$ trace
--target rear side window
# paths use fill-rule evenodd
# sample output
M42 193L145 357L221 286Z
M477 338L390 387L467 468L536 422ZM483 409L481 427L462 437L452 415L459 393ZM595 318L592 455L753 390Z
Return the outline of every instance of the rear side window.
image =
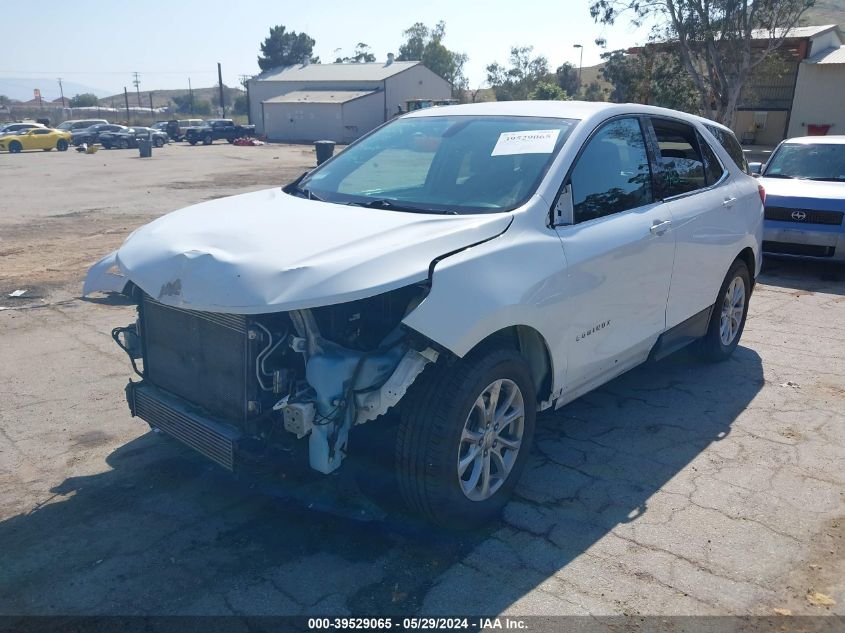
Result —
M748 164L741 146L733 133L722 128L710 125L706 125L707 130L712 134L729 155L735 164L744 172L750 174Z
M705 176L707 186L713 185L720 180L724 172L723 167L712 149L699 133L697 135L698 143L704 160Z
M574 208L574 221L578 223L639 207L653 202L650 165L644 139L639 121L633 118L624 118L607 123L588 142L573 169L570 177Z
M691 192L706 187L704 161L698 146L697 134L694 128L686 123L661 119L651 119L659 150L659 160L662 170L661 180L662 196L667 198Z

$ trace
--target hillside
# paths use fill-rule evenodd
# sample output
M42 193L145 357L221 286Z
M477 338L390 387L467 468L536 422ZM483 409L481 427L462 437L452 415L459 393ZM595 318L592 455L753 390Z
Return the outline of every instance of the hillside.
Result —
M817 24L838 24L841 28L845 28L845 0L817 0L816 6L807 11L802 21L806 24L810 25Z
M188 95L188 89L140 91L141 107L148 107L150 102L150 92L152 92L153 106L157 108L171 105L173 97ZM219 103L219 89L215 86L203 88L193 88L194 102L205 101L210 101L214 107ZM104 106L120 108L124 106L124 93L120 93L100 99L100 104ZM244 92L238 89L224 86L224 100L227 107L232 105L235 98ZM129 90L129 106L138 106L138 96L135 91Z

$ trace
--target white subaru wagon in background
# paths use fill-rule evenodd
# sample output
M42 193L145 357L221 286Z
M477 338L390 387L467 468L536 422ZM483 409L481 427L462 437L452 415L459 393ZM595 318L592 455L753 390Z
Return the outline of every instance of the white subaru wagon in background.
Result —
M694 116L655 107L576 102L503 102L433 108L411 113L385 124L288 186L202 203L164 216L139 229L89 271L84 292L121 291L137 303L138 321L111 333L141 378L126 386L130 412L233 472L268 472L275 468L330 473L349 460L364 491L395 487L409 509L438 524L466 527L491 519L507 501L529 456L537 411L558 408L650 358L660 358L692 342L707 360L728 359L740 340L761 258L764 190L748 172L740 146L728 128Z

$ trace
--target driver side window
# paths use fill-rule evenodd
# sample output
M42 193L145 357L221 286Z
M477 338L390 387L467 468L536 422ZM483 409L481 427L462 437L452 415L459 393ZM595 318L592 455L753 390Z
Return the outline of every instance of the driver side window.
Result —
M623 118L606 123L589 141L577 160L570 177L573 199L575 224L646 205L653 201L651 169L643 135L639 120L635 118Z

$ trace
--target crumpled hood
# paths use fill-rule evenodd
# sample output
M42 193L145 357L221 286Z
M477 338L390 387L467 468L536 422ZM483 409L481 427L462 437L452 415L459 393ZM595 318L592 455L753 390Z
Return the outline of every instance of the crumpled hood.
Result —
M767 205L776 206L794 206L800 208L820 210L845 210L845 183L791 179L769 178L763 177L759 179L766 191Z
M505 231L512 220L508 213L456 216L409 213L331 204L290 196L277 188L201 203L164 216L133 232L117 252L116 263L124 276L151 296L168 305L199 310L253 314L323 306L360 299L426 279L433 259L494 237Z

